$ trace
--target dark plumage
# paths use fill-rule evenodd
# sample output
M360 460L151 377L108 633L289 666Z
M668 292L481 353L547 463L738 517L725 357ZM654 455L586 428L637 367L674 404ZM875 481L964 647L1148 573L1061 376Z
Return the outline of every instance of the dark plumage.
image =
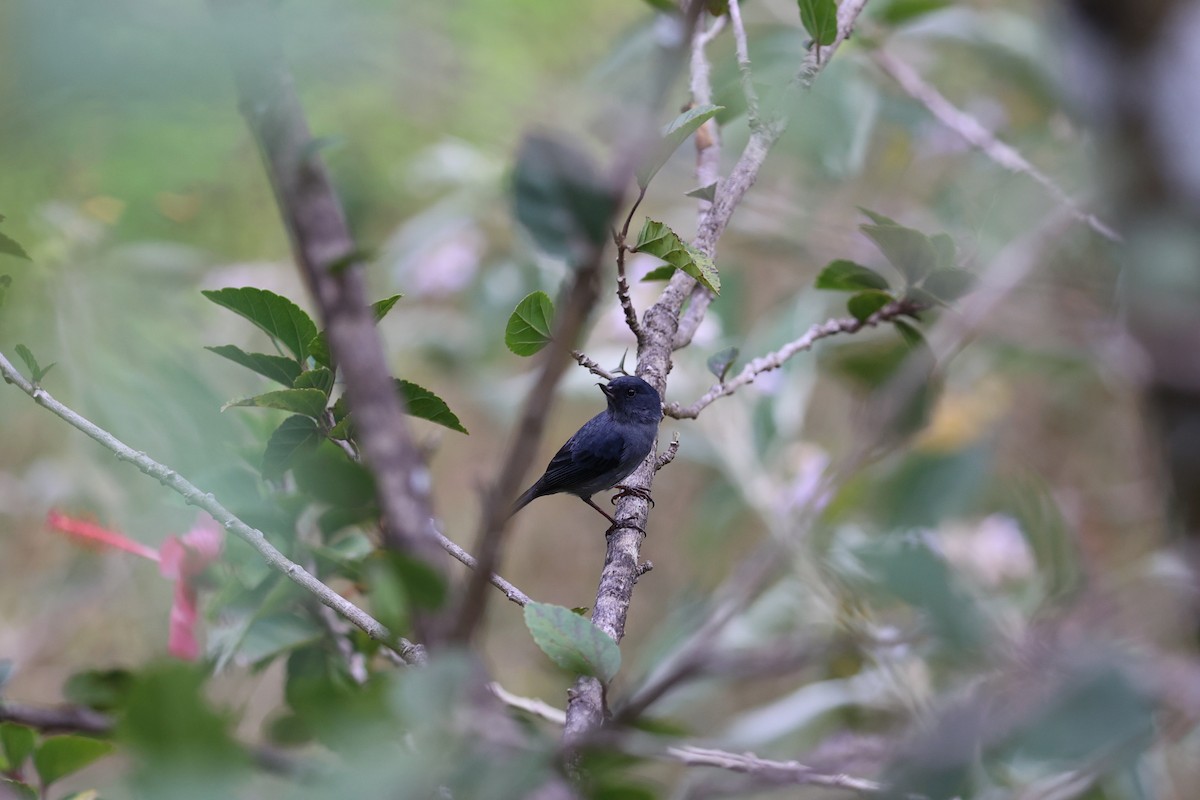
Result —
M632 376L622 376L600 386L607 398L607 408L583 425L562 447L549 463L544 474L513 504L512 515L537 497L562 492L576 495L616 525L616 521L591 500L592 495L611 488L633 472L651 451L662 415L662 403L658 392L643 379Z

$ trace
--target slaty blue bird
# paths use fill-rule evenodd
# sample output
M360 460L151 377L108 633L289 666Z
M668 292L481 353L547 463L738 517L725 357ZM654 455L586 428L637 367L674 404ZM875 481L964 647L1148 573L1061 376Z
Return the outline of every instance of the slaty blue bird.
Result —
M556 493L567 493L577 496L607 519L615 529L619 523L590 499L594 494L612 488L632 473L653 449L659 423L663 417L661 398L657 390L643 379L633 376L623 376L599 385L607 400L607 408L584 424L560 449L549 463L543 475L514 502L510 516L537 498ZM621 486L622 491L612 499L631 494L648 498L644 491Z

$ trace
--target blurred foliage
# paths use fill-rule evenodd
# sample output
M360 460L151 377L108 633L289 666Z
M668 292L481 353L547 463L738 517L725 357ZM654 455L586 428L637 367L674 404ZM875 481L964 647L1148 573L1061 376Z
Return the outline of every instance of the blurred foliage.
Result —
M747 555L771 547L772 579L708 644L728 660L663 695L624 746L576 753L581 792L592 798L756 796L773 790L750 777L668 765L653 755L690 732L710 745L880 780L929 797L993 798L1052 789L1061 776L1080 776L1090 800L1156 797L1198 781L1194 723L1168 702L1176 683L1160 670L1191 654L1183 567L1162 539L1161 482L1137 398L1137 363L1111 325L1119 287L1111 256L1081 227L1055 238L1030 277L979 320L963 317L972 293L995 289L994 257L1056 211L1039 187L974 153L869 64L869 48L884 45L1077 195L1093 190L1087 137L1055 92L1055 34L1038 2L891 0L868 4L868 22L786 113L790 126L708 262L688 245L699 196L687 140L708 118L720 123L725 171L750 135L729 32L712 42L714 105L688 109L681 79L653 121L663 136L638 167L646 223L628 265L634 304L644 310L676 268L721 289L691 347L677 352L666 399L685 403L831 315L865 319L896 300L920 306L909 319L818 345L683 423L679 459L659 475L645 552L657 566L639 582L620 649L570 609L591 606L605 546L591 511L551 502L522 514L501 573L541 602L521 612L496 600L480 655L442 651L423 669L397 669L366 636L343 628L237 539L204 577L204 661L163 664L169 590L119 555L81 553L43 529L47 509L64 506L153 544L193 523L192 511L6 386L0 394L0 688L5 700L76 703L113 715L111 737L52 735L0 723L0 797L218 797L522 797L567 773L557 727L480 699L480 674L561 707L576 673L600 674L615 708L684 643ZM457 584L378 548L378 512L325 336L310 314L258 156L241 126L228 68L203 4L156 0L15 0L0 8L0 169L5 177L0 240L0 349L64 402L205 488L296 561L404 635L416 610L447 607ZM528 382L526 360L550 339L556 293L580 253L608 239L613 198L605 169L645 96L666 3L320 2L280 5L281 26L258 35L281 44L369 266L377 321L430 465L441 528L465 546L477 521L476 487L492 476ZM744 2L755 79L765 108L777 107L809 48L828 44L829 2ZM632 364L633 340L608 286L584 350L606 368ZM570 374L542 449L560 441L598 406L593 375ZM794 656L785 670L762 667L781 651ZM822 797L821 789L789 787L782 796Z

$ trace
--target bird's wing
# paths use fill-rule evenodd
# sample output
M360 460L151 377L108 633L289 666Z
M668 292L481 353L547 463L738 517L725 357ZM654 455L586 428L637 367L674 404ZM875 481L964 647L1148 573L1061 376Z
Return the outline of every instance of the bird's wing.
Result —
M618 468L621 462L625 437L596 423L593 419L577 432L558 452L549 463L544 475L538 482L540 495L562 492L573 492L580 488L586 488L588 483Z

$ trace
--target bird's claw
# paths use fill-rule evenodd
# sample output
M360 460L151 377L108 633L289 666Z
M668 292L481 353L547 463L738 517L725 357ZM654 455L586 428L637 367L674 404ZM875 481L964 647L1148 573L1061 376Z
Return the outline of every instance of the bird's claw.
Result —
M655 505L655 501L651 496L649 490L637 487L617 485L618 492L610 498L610 502L615 505L621 498L633 496L643 500L649 503L652 509Z
M644 528L631 522L623 522L617 521L606 530L606 538L610 537L619 530L624 529L629 529L636 530L644 536L647 535Z

